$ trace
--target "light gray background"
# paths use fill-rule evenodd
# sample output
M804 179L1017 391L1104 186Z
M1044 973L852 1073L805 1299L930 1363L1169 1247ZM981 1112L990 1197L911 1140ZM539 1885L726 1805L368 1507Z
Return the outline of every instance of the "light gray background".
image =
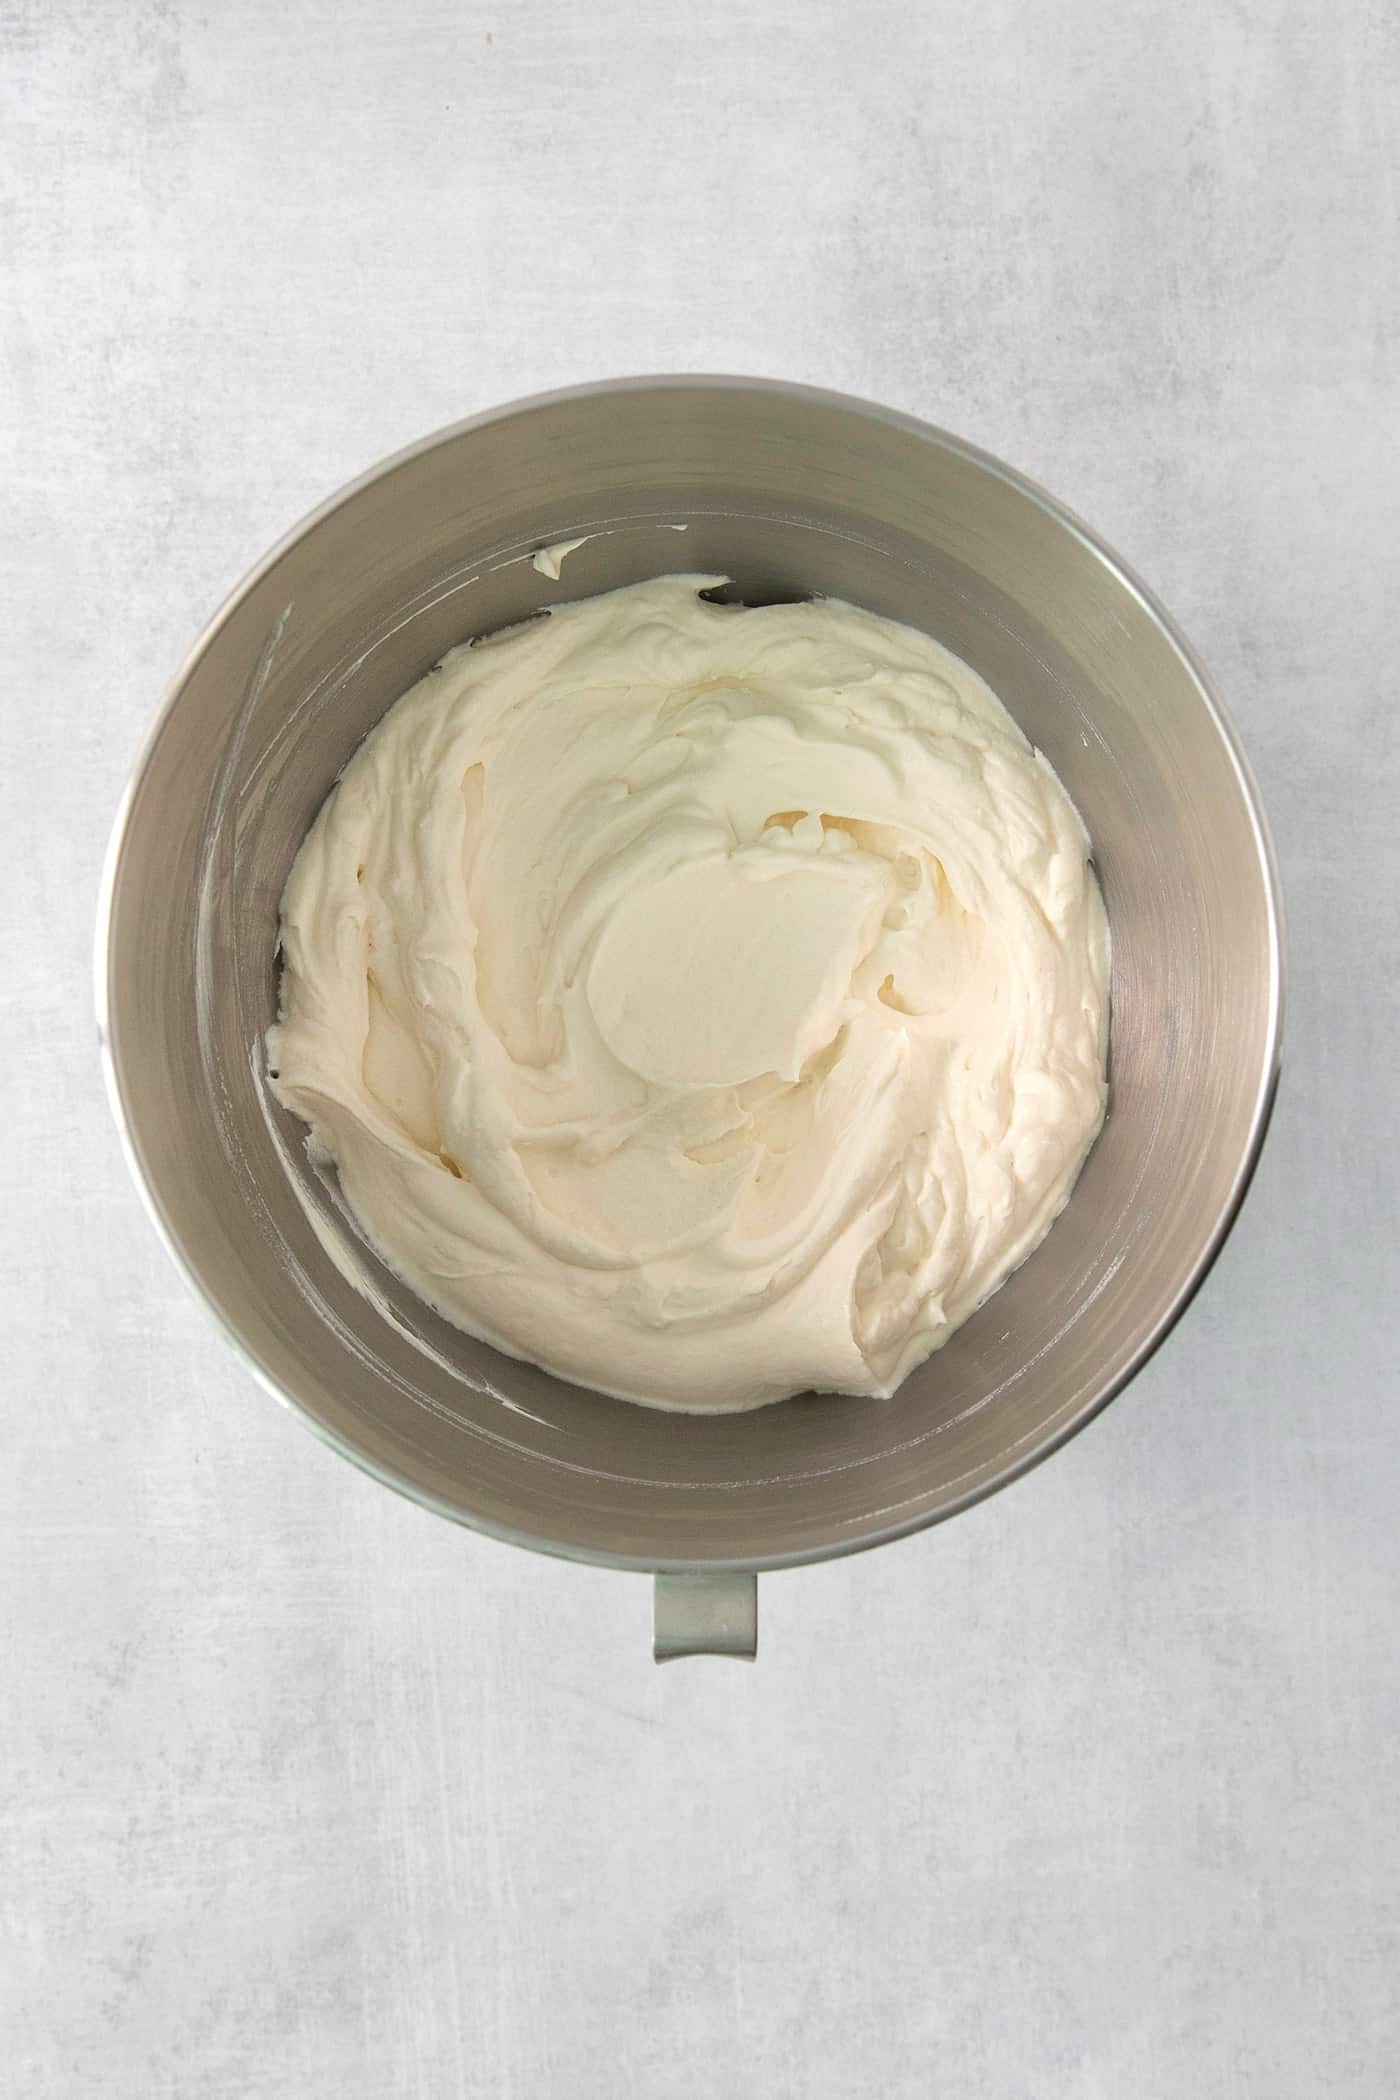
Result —
M570 2097L949 2095L949 2100L1387 2099L1400 2087L1399 1416L1395 1377L1400 338L1400 36L1390 0L1312 6L1223 0L741 5L9 0L4 94L3 913L0 1289L7 1365L0 1481L0 2089L22 2096ZM1261 777L1288 887L1293 988L1284 1094L1246 1215L1186 1324L1108 1416L1031 1478L938 1532L874 1555L764 1582L760 1663L652 1667L645 1582L541 1561L451 1530L355 1474L253 1388L175 1277L130 1191L99 1086L88 980L95 884L111 811L163 685L206 615L269 541L343 479L441 422L529 390L625 370L744 369L854 389L947 424L1040 477L1109 536L1159 589L1211 663Z

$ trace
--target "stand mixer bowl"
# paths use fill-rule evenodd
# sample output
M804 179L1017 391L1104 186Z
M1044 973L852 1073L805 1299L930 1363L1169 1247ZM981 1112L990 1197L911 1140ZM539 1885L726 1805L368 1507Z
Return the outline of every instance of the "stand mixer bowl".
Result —
M1164 611L1090 532L1041 491L972 447L903 415L791 385L698 377L629 380L545 396L468 420L379 467L292 532L227 602L181 671L128 790L109 854L99 937L98 1003L111 1095L137 1180L166 1243L261 1381L350 1459L437 1512L524 1546L661 1574L657 1652L711 1644L746 1651L752 1572L878 1545L959 1511L1052 1451L1121 1389L1179 1316L1214 1258L1242 1200L1267 1124L1279 1063L1282 959L1277 879L1257 791L1204 675ZM261 1037L275 1014L278 901L295 852L337 772L384 709L452 646L558 603L678 569L726 574L744 599L830 594L927 630L981 673L1055 769L1088 824L1112 929L1111 1111L1065 1211L1029 1262L886 1402L807 1396L735 1416L660 1414L569 1385L469 1338L425 1307L366 1250L305 1158L303 1129L264 1087ZM556 582L529 559L541 544L582 538Z

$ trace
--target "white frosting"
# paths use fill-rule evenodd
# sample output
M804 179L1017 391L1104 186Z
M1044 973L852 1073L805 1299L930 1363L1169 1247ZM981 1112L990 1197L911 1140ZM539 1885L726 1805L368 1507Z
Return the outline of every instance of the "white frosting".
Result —
M590 535L559 541L537 549L532 558L532 565L537 572L549 579L556 580L560 577L563 562L572 553L585 544Z
M717 578L672 576L560 608L504 638L456 650L393 708L348 764L299 853L283 901L283 1011L267 1042L278 1098L309 1122L370 1242L418 1293L464 1329L567 1378L655 1406L698 1411L748 1408L806 1388L886 1395L1028 1255L1062 1207L1104 1115L1108 932L1082 823L1053 772L970 668L923 635L835 601L736 610L698 598Z

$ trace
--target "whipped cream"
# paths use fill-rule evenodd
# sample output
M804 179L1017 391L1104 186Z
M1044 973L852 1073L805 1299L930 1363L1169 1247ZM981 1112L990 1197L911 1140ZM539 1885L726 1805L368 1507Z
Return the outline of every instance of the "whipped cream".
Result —
M551 580L558 580L561 574L562 564L567 557L585 544L591 535L584 535L579 537L559 541L537 549L532 558L532 566L540 574Z
M1108 931L1083 825L1059 781L978 675L927 636L833 600L741 610L697 595L723 578L671 576L552 610L506 636L455 650L393 707L352 757L301 848L282 900L282 1014L266 1040L275 1094L310 1125L312 1157L336 1164L344 1197L373 1247L421 1297L468 1332L575 1382L658 1407L694 1411L747 1409L807 1388L886 1396L1026 1258L1062 1208L1105 1113Z

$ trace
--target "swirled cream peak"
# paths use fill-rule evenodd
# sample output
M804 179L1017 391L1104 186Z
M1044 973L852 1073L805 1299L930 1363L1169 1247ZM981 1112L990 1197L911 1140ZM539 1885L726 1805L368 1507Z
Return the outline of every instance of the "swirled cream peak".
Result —
M1064 1204L1104 1113L1108 933L1083 826L1056 777L974 672L926 636L836 601L735 609L697 595L719 578L671 576L563 607L498 641L457 649L392 708L347 765L301 848L282 902L282 1016L267 1040L276 1093L310 1125L369 1241L419 1295L469 1332L574 1381L655 1406L694 1411L749 1408L807 1388L887 1395L1029 1254Z

